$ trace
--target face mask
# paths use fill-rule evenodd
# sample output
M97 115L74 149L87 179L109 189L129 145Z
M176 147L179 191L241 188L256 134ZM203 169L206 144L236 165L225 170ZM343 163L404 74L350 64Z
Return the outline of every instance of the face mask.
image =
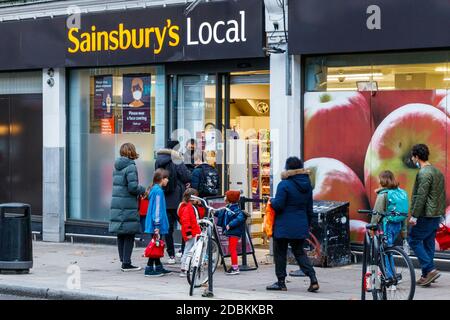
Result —
M420 164L421 163L417 162L415 163L416 167L420 169L421 167L420 168Z
M142 92L140 91L134 91L133 94L133 98L136 100L140 100L142 97Z

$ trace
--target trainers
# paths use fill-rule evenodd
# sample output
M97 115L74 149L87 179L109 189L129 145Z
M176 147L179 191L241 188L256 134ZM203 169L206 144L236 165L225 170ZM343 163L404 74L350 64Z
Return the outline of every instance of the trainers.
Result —
M180 251L181 252L177 252L176 255L177 258L181 258L183 255L184 254Z
M440 277L440 273L435 269L431 271L430 271L427 275L423 282L422 286L426 286L429 285L438 278Z
M284 281L278 281L274 283L273 284L266 287L266 290L273 291L287 291L287 288Z
M183 270L182 270L179 275L181 277L182 277L186 278L187 276L187 271Z
M312 282L307 290L309 292L315 292L319 290L319 284L316 282L313 283Z
M153 267L147 266L145 269L144 275L147 277L159 277L163 276L163 273L159 271L155 271Z
M176 262L175 257L170 257L167 262L167 264L176 264Z
M137 271L139 271L143 268L135 266L134 266L131 264L122 264L121 270L124 272Z
M424 283L426 279L426 277L422 276L421 276L419 280L416 281L416 285L423 286Z
M155 267L155 272L158 272L162 274L163 275L169 274L173 272L169 270L168 270L163 267L163 265L160 265Z
M236 275L240 273L239 269L230 268L225 274L228 275Z
M289 276L294 277L306 277L305 273L300 269L294 271L290 271L289 273Z

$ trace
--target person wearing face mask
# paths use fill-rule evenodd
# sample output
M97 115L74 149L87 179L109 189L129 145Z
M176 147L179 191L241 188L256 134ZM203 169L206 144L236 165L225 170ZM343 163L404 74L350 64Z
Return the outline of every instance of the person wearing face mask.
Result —
M135 107L135 108L143 106L145 104L140 100L142 99L143 91L144 83L143 85L143 80L140 78L135 78L132 80L131 89L134 101L133 101L128 105L131 107Z
M412 227L408 239L409 245L417 257L420 263L422 271L421 277L416 283L421 286L428 286L438 278L440 274L436 269L434 264L435 242L436 232L439 226L441 218L445 213L445 202L446 198L445 187L445 179L443 174L429 162L429 148L423 144L418 144L413 146L411 154L411 159L416 166L420 169L416 177L412 193L411 216L409 223Z

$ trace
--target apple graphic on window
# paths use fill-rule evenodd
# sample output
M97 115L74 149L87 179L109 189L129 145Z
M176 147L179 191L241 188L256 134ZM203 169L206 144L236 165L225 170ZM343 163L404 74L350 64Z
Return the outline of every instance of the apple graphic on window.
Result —
M376 197L375 189L379 187L379 173L385 170L391 170L402 188L406 190L410 200L418 168L410 161L412 145L421 143L426 144L430 150L430 156L429 161L440 170L446 176L447 204L450 203L450 164L447 146L450 141L450 127L447 122L448 118L442 111L430 105L420 104L409 104L395 110L383 120L374 133L366 154L365 163L365 186L368 198L373 207Z
M363 182L364 162L365 153L373 131L373 123L370 114L370 109L366 100L362 94L358 92L309 92L305 94L304 108L305 120L304 126L305 138L304 155L306 159L324 157L336 159L344 163L354 171Z

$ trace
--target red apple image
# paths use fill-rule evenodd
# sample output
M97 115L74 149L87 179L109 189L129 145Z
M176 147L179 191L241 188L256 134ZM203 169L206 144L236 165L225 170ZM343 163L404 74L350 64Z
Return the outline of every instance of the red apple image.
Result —
M350 242L353 243L363 243L364 241L364 234L365 236L367 222L366 221L358 220L350 220L350 233L351 231L350 238Z
M305 144L304 151L305 159L309 159L323 157L333 158L341 161L351 168L360 178L363 182L364 159L366 150L373 132L373 123L370 116L370 109L366 100L363 95L357 92L310 92L305 94Z
M304 165L306 169L310 171L310 176L313 187L313 200L341 201L350 203L349 213L350 217L350 222L353 220L362 220L369 221L367 215L357 213L357 209L368 209L369 205L363 184L354 172L347 166L338 160L330 158L315 158L306 161Z
M442 97L442 98L437 105L437 108L442 111L449 116L450 116L450 93L449 93Z
M435 96L435 90L396 90L394 91L380 91L376 92L374 96L372 96L370 101L374 122L376 127L392 112L402 106L413 103L432 104Z
M445 89L437 89L436 91L435 89L435 94L434 96L432 105L435 106L437 106L448 93L449 95L449 92Z
M373 190L379 187L378 174L384 170L391 170L395 175L401 187L407 191L410 199L418 169L410 159L410 153L413 145L421 143L427 144L431 152L429 161L446 175L447 203L450 203L450 171L446 171L450 164L447 148L447 141L450 141L450 128L447 124L447 117L443 112L432 106L423 104L409 104L396 110L385 118L375 131L367 151L365 162L365 188L372 206L377 196Z

